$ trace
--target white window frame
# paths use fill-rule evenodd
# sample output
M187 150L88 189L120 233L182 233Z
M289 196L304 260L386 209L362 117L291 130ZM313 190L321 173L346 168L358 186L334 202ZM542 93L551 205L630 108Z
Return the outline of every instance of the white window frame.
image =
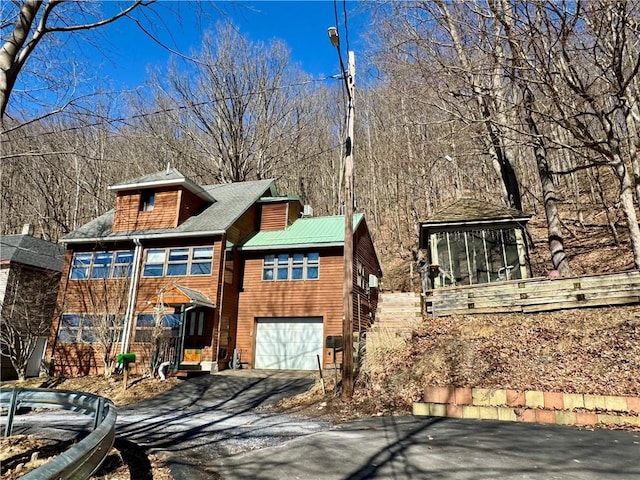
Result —
M142 278L174 277L197 276L210 276L213 272L214 246L199 245L201 246L181 247L149 248L145 252L142 273ZM169 274L169 268L173 265L185 265L185 274ZM147 266L154 266L161 269L160 274L154 275L149 275L147 271ZM196 268L200 269L205 265L209 265L209 271L204 273L193 273ZM172 259L172 255L178 254L180 252L186 252L186 258ZM158 256L157 261L149 262L150 253ZM162 255L162 261L159 260Z
M133 262L133 250L104 250L106 251L88 252L74 252L69 271L69 279L74 281L85 280L98 280L122 278L130 278ZM94 276L95 269L100 268L107 263L96 263L97 257L110 255L111 259L106 270L108 272L103 276ZM132 262L121 262L115 263L120 255L127 253ZM85 263L80 263L80 257L86 257ZM79 272L84 272L81 276L77 276ZM120 276L120 271L126 274Z
M276 281L280 282L287 281L315 281L320 279L320 256L318 252L294 252L292 253L267 254L263 259L262 274L262 281L269 282ZM294 270L302 269L302 274L300 278L294 278ZM286 278L278 276L282 272L286 272ZM309 272L315 270L316 276L310 276ZM301 262L295 257L302 256Z

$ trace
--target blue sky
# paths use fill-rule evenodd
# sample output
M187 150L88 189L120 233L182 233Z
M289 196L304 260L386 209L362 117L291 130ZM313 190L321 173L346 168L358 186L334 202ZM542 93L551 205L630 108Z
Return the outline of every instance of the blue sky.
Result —
M254 41L268 41L276 38L285 42L291 51L292 60L300 64L304 71L316 77L338 74L340 70L337 53L330 43L327 34L327 28L336 24L333 0L312 1L236 1L216 2L223 13L210 9L200 13L201 24L196 24L191 8L204 6L195 2L181 2L163 1L158 3L154 19L155 29L164 42L186 54L199 48L202 32L214 29L216 22L228 18L245 36ZM134 88L142 83L147 76L147 67L165 67L170 54L155 43L129 20L124 19L108 27L104 33L105 42L101 46L101 53L90 59L100 77L111 79L112 86L119 89ZM366 24L364 14L356 1L346 1L349 47L358 55L358 50L362 48L361 33ZM339 30L341 35L343 56L346 60L343 0L338 0ZM183 16L179 19L175 12L180 12Z

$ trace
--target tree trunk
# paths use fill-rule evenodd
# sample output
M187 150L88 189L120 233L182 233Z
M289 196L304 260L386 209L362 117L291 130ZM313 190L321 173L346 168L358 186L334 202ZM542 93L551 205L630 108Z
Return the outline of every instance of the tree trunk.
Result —
M629 235L634 261L634 268L640 270L640 230L633 197L634 186L629 174L628 170L619 154L615 154L613 161L613 166L620 181L620 199L622 207L627 223L629 230Z

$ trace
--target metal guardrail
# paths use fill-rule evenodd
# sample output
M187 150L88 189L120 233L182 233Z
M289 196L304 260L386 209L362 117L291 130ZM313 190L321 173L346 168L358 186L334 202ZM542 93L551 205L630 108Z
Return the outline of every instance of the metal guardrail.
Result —
M59 479L82 480L88 479L100 466L113 445L115 439L116 409L111 401L103 397L83 392L45 389L14 388L6 391L0 391L0 406L8 411L5 436L9 436L12 430L15 413L17 409L22 407L69 410L87 415L93 415L94 419L92 432L75 445L41 467L21 477L22 480L55 480Z

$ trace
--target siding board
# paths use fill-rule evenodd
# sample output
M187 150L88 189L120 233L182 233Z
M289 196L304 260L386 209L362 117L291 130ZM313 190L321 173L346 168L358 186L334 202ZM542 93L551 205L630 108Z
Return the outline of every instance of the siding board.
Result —
M322 317L324 324L324 337L331 335L342 335L342 286L343 266L342 251L320 252L319 280L268 282L262 281L262 265L263 257L253 255L245 259L243 290L240 294L236 343L243 363L247 363L253 368L255 317ZM332 349L324 349L323 366L333 362Z
M279 203L266 203L262 205L260 228L261 231L268 231L283 230L287 225L287 209L288 203L283 201Z

